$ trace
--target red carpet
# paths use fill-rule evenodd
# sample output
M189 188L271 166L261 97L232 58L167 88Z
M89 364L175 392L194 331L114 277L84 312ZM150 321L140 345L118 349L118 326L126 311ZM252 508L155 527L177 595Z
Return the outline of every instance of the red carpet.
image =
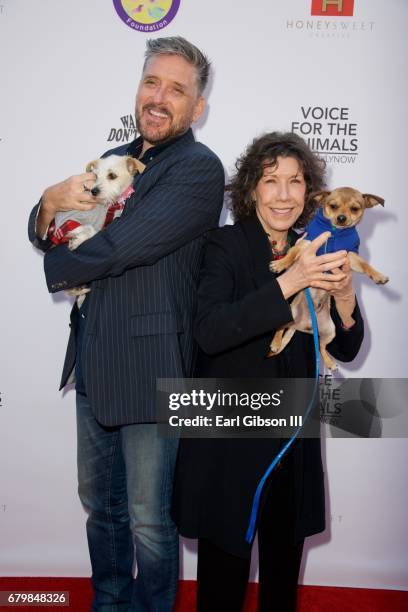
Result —
M307 586L300 586L299 591L299 601L298 612L408 612L408 592L403 591ZM70 608L60 608L76 612L89 612L92 593L90 580L82 578L0 578L0 591L36 591L70 591ZM180 581L177 601L175 612L195 612L195 581ZM244 612L256 612L256 584L250 583L248 590L247 604ZM28 611L36 609L32 607L20 606L15 610ZM11 607L0 606L0 610L11 611Z

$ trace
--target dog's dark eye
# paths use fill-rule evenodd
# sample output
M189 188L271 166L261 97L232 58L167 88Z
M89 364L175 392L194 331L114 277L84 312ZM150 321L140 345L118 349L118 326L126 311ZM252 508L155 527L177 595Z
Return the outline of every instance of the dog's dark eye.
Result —
M359 207L353 206L355 207L351 207L351 211L354 213L360 212L358 211L360 210Z
M329 204L329 205L332 210L336 210L338 207L338 205L336 204Z
M108 173L108 178L109 180L113 180L117 178L117 175L112 172Z

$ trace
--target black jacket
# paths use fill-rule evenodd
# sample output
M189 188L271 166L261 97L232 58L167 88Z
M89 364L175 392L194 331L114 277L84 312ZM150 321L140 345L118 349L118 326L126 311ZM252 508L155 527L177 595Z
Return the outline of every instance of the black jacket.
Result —
M195 336L201 348L196 377L255 378L295 377L305 378L314 377L314 348L312 335L296 332L290 343L282 353L272 358L265 358L275 329L292 319L289 305L282 295L279 285L268 267L271 257L269 241L255 214L244 221L211 232L206 248L200 280L197 316L195 322ZM228 552L241 556L249 556L250 548L245 539L253 497L258 481L279 450L281 441L277 439L181 439L176 474L173 514L182 535L189 537L206 537ZM324 499L323 476L319 439L305 439L296 441L292 451L292 459L296 509L295 541L324 529ZM342 329L337 311L332 306L332 316L336 325L337 335L327 349L339 361L350 361L356 356L363 338L363 323L358 305L352 315L356 322L349 332Z

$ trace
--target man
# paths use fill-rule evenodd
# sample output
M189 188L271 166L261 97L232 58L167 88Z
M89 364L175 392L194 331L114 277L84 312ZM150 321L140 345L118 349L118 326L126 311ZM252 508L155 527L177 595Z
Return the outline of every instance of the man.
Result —
M190 126L203 114L205 103L202 94L208 78L209 62L197 48L181 37L148 40L144 67L136 98L136 124L141 137L110 152L138 157L147 167L132 184L135 192L127 201L122 216L73 252L64 245L50 250L46 231L56 212L70 209L85 210L98 204L88 189L94 176L88 173L73 177L46 189L39 205L33 209L29 223L29 237L35 245L46 251L44 265L48 289L53 292L89 283L91 290L80 309L74 307L71 316L71 331L61 383L62 389L75 369L77 402L79 495L88 514L87 531L95 593L92 609L99 611L126 610L162 612L172 610L178 577L178 543L176 529L169 515L169 510L177 442L157 437L155 421L155 387L157 377L181 377L191 375L195 354L192 332L196 288L203 234L217 223L223 200L224 174L220 161L207 147L195 142ZM133 581L134 543L137 563L137 579Z

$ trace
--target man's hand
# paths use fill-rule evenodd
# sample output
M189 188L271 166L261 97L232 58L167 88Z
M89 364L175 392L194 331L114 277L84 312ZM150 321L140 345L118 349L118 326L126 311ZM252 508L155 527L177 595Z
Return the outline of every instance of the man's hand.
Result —
M79 210L84 211L91 210L95 207L99 200L91 194L90 190L95 182L96 177L94 173L84 173L82 174L73 176L55 185L49 187L45 190L41 199L41 203L39 213L37 218L36 231L38 237L42 238L46 232L50 223L54 218L56 213L71 210Z

